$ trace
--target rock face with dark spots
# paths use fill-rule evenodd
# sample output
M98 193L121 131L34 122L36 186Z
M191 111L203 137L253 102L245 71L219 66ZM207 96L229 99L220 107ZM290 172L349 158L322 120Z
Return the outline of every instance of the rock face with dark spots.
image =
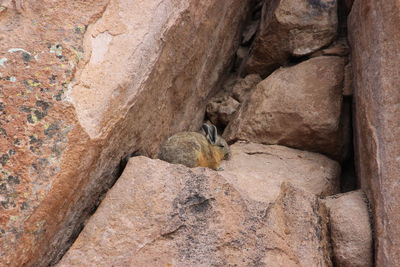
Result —
M228 142L235 140L245 140L258 143L283 145L326 154L336 159L341 159L344 148L344 135L341 118L343 77L344 69L344 59L336 56L325 56L310 59L292 67L282 68L276 71L267 78L258 84L247 101L241 107L224 132L224 136Z
M57 266L61 267L68 266L272 266L331 266L326 225L326 215L320 208L317 197L313 194L287 183L278 186L279 191L272 202L255 197L238 184L231 184L224 175L209 169L201 168L190 169L185 167L143 157L131 158L122 176L109 192L76 241ZM260 187L265 196L269 194L270 187ZM285 164L284 161L276 164Z
M336 195L328 198L323 202L327 208L329 216L329 221L333 252L334 263L338 266L367 267L374 266L373 261L372 232L368 207L368 203L366 197L362 191L358 190L343 194Z
M114 182L120 161L128 154L136 152L155 156L160 143L173 133L185 130L197 130L201 123L207 96L231 60L240 41L240 29L246 15L249 1L235 0L177 1L173 0L125 1L116 0L94 1L1 1L0 6L0 251L0 266L44 266L57 260L98 201L100 195Z
M355 112L355 148L357 173L361 188L365 191L372 206L375 231L375 266L400 266L400 185L399 181L400 173L400 92L399 88L400 80L400 34L399 30L400 22L400 6L398 1L388 0L380 2L371 0L359 1L355 0L348 21L350 43L352 50L352 59Z
M253 73L257 73L264 77L280 66L285 65L290 58L303 56L311 53L332 42L336 35L337 29L337 0L273 0L271 1L265 1L262 11L262 16L259 30L254 42L251 47L249 57L242 67L242 73L246 74Z

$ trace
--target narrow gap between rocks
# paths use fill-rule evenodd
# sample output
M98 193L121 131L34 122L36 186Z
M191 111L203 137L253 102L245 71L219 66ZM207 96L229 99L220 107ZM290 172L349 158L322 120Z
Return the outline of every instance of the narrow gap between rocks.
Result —
M204 120L213 123L217 128L219 133L223 133L241 105L245 105L245 100L253 88L265 78L257 74L251 73L247 75L241 75L243 62L248 58L253 43L255 39L260 22L262 5L265 1L253 0L252 6L246 26L243 31L241 44L233 60L230 68L227 68L227 72L220 78L221 82L209 95L210 102L207 104ZM357 180L355 170L354 157L352 119L352 95L343 96L343 112L348 112L348 135L347 152L341 163L340 188L340 192L349 192L357 189ZM93 214L104 197L108 189L111 188L122 174L130 157L138 156L141 154L136 151L124 157L114 172L115 177L102 194L95 207L86 213ZM344 0L339 0L339 5L338 14L339 20L338 35L335 42L347 38L347 29L346 22L348 13L345 9L344 4ZM307 54L303 56L289 56L285 66L294 66L306 61L314 56ZM316 51L315 58L322 55L327 56L340 54L340 51L329 52L331 49L332 43ZM69 243L72 244L83 228L83 224ZM229 143L235 143L239 138L232 138ZM248 155L259 154L263 154L260 152L249 152ZM335 266L334 258L332 260Z
M48 266L55 266L60 261L77 239L84 228L87 220L95 213L102 201L105 197L109 189L111 189L121 176L128 162L130 157L138 156L139 155L137 151L135 151L121 158L120 162L113 172L112 177L107 184L102 185L102 189L101 190L98 198L94 200L94 204L84 209L83 214L85 214L88 219L77 226L72 232L69 238L66 243L66 245L62 251L55 257L50 261ZM67 227L70 228L72 227Z
M350 126L349 132L350 130L349 136L350 134L349 142L350 140L349 146L348 144L349 150L347 156L344 160L341 165L341 169L340 184L341 193L343 193L359 189L357 184L357 180L355 168L354 147L353 135L352 106L352 97L348 96L343 99L345 104L349 105L349 113L350 121L349 128Z
M53 266L57 264L63 257L74 243L84 228L86 223L90 218L97 210L107 193L116 183L123 173L130 158L140 156L149 156L141 150L136 150L122 157L118 165L113 172L111 180L110 178L107 184L101 185L102 189L101 192L96 200L94 200L95 204L84 210L84 214L88 215L86 221L82 223L78 227L74 229L72 234L71 234L66 246L61 253L50 262L49 266ZM244 33L240 35L243 37L241 38L249 38L242 42L249 46L254 38L255 33L254 31L256 24L257 28L260 20L261 7L264 0L252 0L250 4L252 7L249 9L251 14L247 15L247 18L244 27L240 30ZM236 55L234 58L232 58L230 66L226 68L225 73L222 73L219 78L220 83L226 80L226 77L230 77L232 71L236 72L235 65L238 60ZM251 36L245 37L246 31L250 31L254 33ZM222 133L223 129L219 127L219 132ZM215 88L219 88L216 85Z

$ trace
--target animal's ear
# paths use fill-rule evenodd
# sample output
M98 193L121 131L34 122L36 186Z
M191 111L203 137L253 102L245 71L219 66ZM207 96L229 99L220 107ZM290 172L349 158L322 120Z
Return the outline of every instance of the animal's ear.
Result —
M217 130L215 126L213 125L203 124L202 128L205 133L205 135L210 144L211 144L215 145L217 140Z
M205 123L204 122L201 128L201 131L204 136L208 136L207 135L210 130L209 129L209 125Z

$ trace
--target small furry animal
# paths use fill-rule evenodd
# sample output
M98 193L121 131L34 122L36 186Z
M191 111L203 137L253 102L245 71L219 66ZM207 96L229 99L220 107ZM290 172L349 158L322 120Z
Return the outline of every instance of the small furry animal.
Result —
M202 124L202 133L194 132L181 132L172 136L162 145L159 157L162 160L175 164L182 164L188 167L207 167L216 170L220 170L219 166L222 160L230 158L230 150L228 144L222 137L217 134L217 130L214 125Z

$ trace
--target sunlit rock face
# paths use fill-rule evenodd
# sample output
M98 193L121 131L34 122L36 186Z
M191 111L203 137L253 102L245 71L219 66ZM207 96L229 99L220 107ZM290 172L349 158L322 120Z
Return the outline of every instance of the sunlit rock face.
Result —
M117 167L122 158L132 152L154 156L161 142L172 133L187 129L197 129L201 123L206 97L230 61L238 45L241 25L247 12L248 1L210 1L175 0L125 1L3 1L0 8L0 228L0 265L21 266L25 264L39 266L54 262L63 251L98 201L98 196L111 185L119 171Z
M143 157L131 158L122 176L109 192L76 241L57 266L59 267L92 265L101 266L240 266L331 266L326 225L326 214L319 209L319 201L316 194L330 194L335 192L334 180L338 164L321 155L277 146L266 146L255 144L243 145L233 147L235 163L242 160L244 164L253 161L252 165L238 173L235 164L225 164L225 171L218 172L205 168L189 168ZM260 170L279 175L279 168L282 174L270 182L272 175L261 176ZM305 156L292 162L290 158L298 155ZM292 184L287 177L294 178L296 185ZM242 179L247 170L248 180ZM305 175L308 170L312 177ZM294 168L297 172L293 173L290 167ZM317 185L313 185L311 181L315 181Z

